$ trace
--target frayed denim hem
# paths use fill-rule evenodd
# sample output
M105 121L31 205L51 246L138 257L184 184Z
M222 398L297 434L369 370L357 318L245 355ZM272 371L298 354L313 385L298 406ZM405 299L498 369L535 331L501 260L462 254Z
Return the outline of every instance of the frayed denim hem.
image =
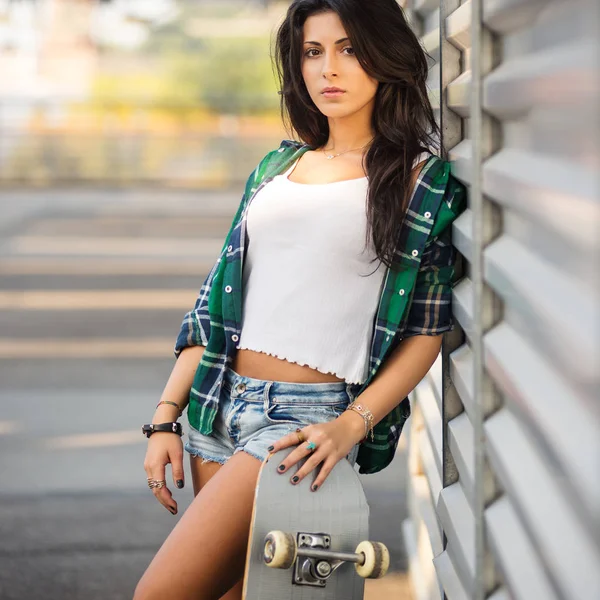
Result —
M235 450L234 455L238 453L243 451L244 452L260 461L262 463L264 460L264 458L252 452L245 448L239 448Z
M230 457L228 456L222 457L218 457L207 456L201 452L195 449L185 446L185 450L194 458L201 458L203 464L210 462L214 462L222 465L225 464Z

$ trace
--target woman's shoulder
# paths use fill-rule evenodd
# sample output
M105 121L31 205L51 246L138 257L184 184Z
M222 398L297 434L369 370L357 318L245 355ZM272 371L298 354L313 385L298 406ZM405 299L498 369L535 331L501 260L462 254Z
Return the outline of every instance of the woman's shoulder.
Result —
M293 158L298 151L304 148L308 148L308 145L298 141L289 139L283 139L277 148L273 148L263 156L248 178L246 185L246 196L249 196L251 191L253 191L265 177L279 169L288 161Z
M266 170L273 164L282 162L291 156L293 156L299 149L308 148L308 145L296 140L287 139L283 139L280 143L278 147L274 148L265 154L259 163L257 168L260 170Z
M429 157L420 174L417 185L422 188L421 193L416 195L422 197L431 194L442 197L435 219L432 235L436 235L443 230L457 218L467 207L467 188L453 173L453 163L430 152Z

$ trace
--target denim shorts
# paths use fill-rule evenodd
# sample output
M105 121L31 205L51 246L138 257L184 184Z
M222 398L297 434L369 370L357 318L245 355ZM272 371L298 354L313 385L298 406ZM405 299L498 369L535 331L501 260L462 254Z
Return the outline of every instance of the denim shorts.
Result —
M353 400L355 385L344 382L312 383L296 383L262 380L240 375L228 367L224 373L218 409L210 435L204 435L190 426L185 450L195 457L203 458L203 462L215 462L223 464L234 454L243 451L262 461L269 455L267 448L280 438L300 427L331 421L339 416ZM357 443L346 457L354 466L359 447Z

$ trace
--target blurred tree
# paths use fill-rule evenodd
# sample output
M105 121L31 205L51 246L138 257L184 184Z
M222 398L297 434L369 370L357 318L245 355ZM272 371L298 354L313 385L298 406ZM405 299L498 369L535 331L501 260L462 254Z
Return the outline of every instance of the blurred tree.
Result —
M170 82L171 93L184 103L200 104L217 113L240 114L252 114L270 112L278 108L278 96L268 51L269 45L268 38L255 37L241 38L220 38L204 39L204 47L201 53L195 54L172 53L165 61L165 73Z

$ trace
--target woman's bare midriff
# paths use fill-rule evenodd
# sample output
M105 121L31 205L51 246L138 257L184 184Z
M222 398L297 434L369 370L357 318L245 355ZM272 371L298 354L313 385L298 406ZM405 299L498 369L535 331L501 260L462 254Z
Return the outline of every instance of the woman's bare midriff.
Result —
M271 381L280 381L294 383L324 383L345 381L332 374L324 373L310 367L297 364L263 353L246 349L238 349L232 367L234 371L240 375L257 379Z

